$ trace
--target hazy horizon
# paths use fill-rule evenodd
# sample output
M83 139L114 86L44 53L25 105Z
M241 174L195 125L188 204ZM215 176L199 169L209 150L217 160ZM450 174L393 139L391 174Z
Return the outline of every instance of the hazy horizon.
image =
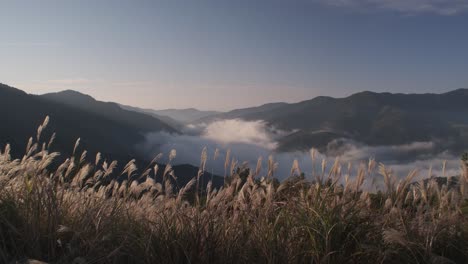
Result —
M71 89L90 95L100 100L153 109L192 108L222 111L274 102L296 102L319 96L343 97L361 91L417 93L434 92L438 93L468 86L468 76L465 71L468 66L468 37L466 33L468 2L456 0L443 1L421 0L401 1L319 0L199 1L195 2L173 1L88 1L72 2L48 0L44 1L1 1L0 6L0 47L2 82L35 94Z
M298 101L270 101L261 103L254 105L249 105L241 106L236 108L228 109L216 109L202 108L198 108L191 106L176 108L171 107L165 108L156 108L146 107L138 105L130 105L117 101L112 101L95 97L90 94L83 92L78 89L66 89L47 92L41 93L28 92L28 89L22 89L18 87L15 87L4 82L3 84L16 88L33 95L44 95L48 94L64 92L69 91L73 91L78 92L85 95L88 95L99 101L106 102L116 103L125 106L135 107L143 109L162 111L167 110L187 110L191 109L210 112L208 111L228 112L234 110L252 107L255 107L268 104L279 103L287 103L292 104L310 100L316 97L322 96L336 98L344 98L352 95L358 93L365 92L386 93L382 92L369 90L363 90L354 92L349 94L345 94L341 96L320 95L314 96L310 98L305 98ZM468 89L468 88L464 87L460 87L452 89L442 90L439 92L427 92L427 93L432 94L440 94L453 91L460 89ZM397 92L394 94L422 94L426 93L426 92ZM2 84L1 80L0 84Z

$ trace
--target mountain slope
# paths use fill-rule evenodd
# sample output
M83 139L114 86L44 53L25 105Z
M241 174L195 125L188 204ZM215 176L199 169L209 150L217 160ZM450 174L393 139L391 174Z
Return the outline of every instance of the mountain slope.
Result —
M170 117L162 115L159 115L155 113L156 111L151 109L147 109L136 107L125 105L119 104L119 106L123 109L135 112L143 113L154 117L162 121L173 128L177 130L182 130L184 126L184 124Z
M155 114L161 116L166 116L171 118L177 121L182 123L187 124L206 117L215 115L220 114L220 112L214 111L204 111L192 108L189 108L185 109L175 109L153 110L148 110Z
M400 94L365 92L358 93L345 98L317 97L313 99L293 104L276 104L269 108L264 106L255 108L241 109L210 117L210 120L228 118L239 118L247 120L264 120L270 125L280 129L291 131L300 130L280 140L279 150L307 149L311 147L324 147L332 140L338 138L348 138L371 145L385 145L404 144L416 141L431 141L442 140L450 149L460 149L466 147L468 140L468 89L459 89L451 92L440 94Z
M138 157L139 153L133 148L136 144L144 140L143 132L167 130L169 132L174 132L174 130L156 119L146 115L115 109L112 105L89 110L85 111L81 108L58 102L49 98L29 94L14 88L0 84L0 109L4 114L0 116L0 121L3 125L0 131L0 145L11 143L14 150L19 151L23 150L29 137L35 135L36 129L46 116L50 116L51 121L45 137L50 137L52 130L58 134L54 144L55 149L67 155L72 151L74 142L80 137L84 148L90 151L90 154L100 151L104 154L120 160L127 160L134 157ZM94 111L101 110L100 114ZM115 110L115 116L111 114Z
M233 110L228 112L222 113L213 114L199 119L197 122L210 122L219 119L231 119L240 118L250 120L263 119L257 117L266 117L275 110L279 108L284 107L288 105L287 103L268 103L270 104L265 104L257 107L253 107Z
M121 109L117 104L99 102L88 96L71 91L43 96L32 95L0 83L0 111L4 114L0 115L0 123L2 127L0 131L0 149L10 143L13 157L18 158L24 153L29 137L36 135L37 128L43 121L46 116L50 116L50 122L46 130L42 133L41 142L47 144L53 131L57 133L56 138L51 149L61 153L61 159L68 157L72 154L76 140L81 137L79 152L87 149L89 159L93 160L97 152L101 152L104 159L111 160L117 160L119 165L117 171L123 167L128 161L135 158L137 167L141 169L145 168L151 158L144 155L135 146L145 140L143 133L153 131L178 132L159 120L148 115ZM190 165L177 165L173 167L177 180L177 186L183 186L198 174L198 168ZM213 185L217 188L223 185L223 178L206 173L202 177L202 181L206 183L213 177ZM161 174L164 169L164 165L160 165L163 169L158 172L158 179L162 178Z
M174 128L163 122L159 119L150 115L122 109L118 104L111 102L103 102L95 100L93 97L71 90L67 90L61 92L45 94L40 96L40 97L53 102L74 107L84 111L98 115L110 120L128 125L128 126L133 127L140 132L164 131L171 132L177 132Z

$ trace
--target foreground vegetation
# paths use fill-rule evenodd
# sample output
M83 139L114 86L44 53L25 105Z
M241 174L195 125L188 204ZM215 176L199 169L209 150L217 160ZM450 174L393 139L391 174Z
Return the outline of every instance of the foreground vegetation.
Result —
M60 154L48 152L51 142L42 142L41 133L47 125L47 121L39 128L37 137L30 139L24 158L12 160L8 145L0 154L0 263L14 263L28 258L55 263L332 263L468 263L468 227L467 223L468 171L465 164L461 163L462 173L454 187L441 186L434 180L412 183L417 173L413 172L401 181L383 165L378 166L371 160L369 164L343 169L337 160L328 170L325 161L321 167L321 171L308 180L293 175L300 175L298 163L293 164L290 178L280 183L272 180L276 164L272 159L268 160L268 171L262 174L260 160L257 169L247 170L226 159L226 170L232 172L224 187L216 191L208 184L204 192L197 179L203 172L207 158L206 152L202 153L200 174L183 187L175 190L170 166L166 166L163 179L155 179L156 159L140 174L131 160L122 173L114 172L116 162L101 161L100 155L91 163L86 161L86 153L76 153L61 164L53 164ZM376 176L386 184L382 190L369 192Z

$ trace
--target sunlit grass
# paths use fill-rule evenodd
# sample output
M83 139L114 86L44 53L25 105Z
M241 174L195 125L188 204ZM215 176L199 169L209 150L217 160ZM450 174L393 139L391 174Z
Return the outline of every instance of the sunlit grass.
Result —
M468 191L468 169L461 163L461 175L455 188L439 185L433 180L413 184L414 171L401 181L383 165L377 166L373 160L359 167L355 175L350 175L351 169L344 173L338 160L328 170L322 161L322 170L309 181L300 176L299 164L293 163L290 178L280 183L272 178L276 165L271 157L268 161L268 170L262 174L260 159L256 169L250 170L226 159L226 185L220 189L213 189L210 182L205 189L198 180L202 171L185 186L176 190L172 183L175 176L170 166L165 167L163 179L155 179L158 156L139 174L134 161L130 161L121 173L115 172L116 162L103 161L99 153L93 162L86 161L86 153L76 153L79 142L75 143L75 154L57 166L52 164L59 154L47 151L54 142L41 140L41 134L48 122L48 118L30 141L23 159L12 160L9 145L0 154L0 263L7 263L29 258L56 263L321 263L468 263L468 227L466 223ZM372 192L363 187L373 180L369 175L383 178L385 189ZM201 154L201 171L205 167L207 156L205 151ZM321 164L311 152L313 163ZM170 160L177 154L170 152Z

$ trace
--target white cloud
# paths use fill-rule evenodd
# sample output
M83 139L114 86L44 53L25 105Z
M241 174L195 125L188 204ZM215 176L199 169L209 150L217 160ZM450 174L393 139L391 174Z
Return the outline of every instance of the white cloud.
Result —
M397 163L420 159L430 159L435 153L440 155L444 153L444 151L437 148L436 144L432 142L413 142L409 144L384 146L370 146L346 139L338 139L340 140L335 140L329 143L327 149L327 154L333 156L340 156L342 160L348 161L357 160L364 160L371 157L375 157L390 163Z
M263 121L245 121L238 119L231 119L229 120L223 120L210 123L205 129L202 135L202 137L224 144L241 143L249 144L259 146L269 149L275 149L277 145L273 138L273 133L267 127Z
M167 155L171 149L177 149L177 158L174 160L175 164L191 164L197 166L200 162L200 153L206 146L209 158L207 165L208 171L224 176L224 163L226 150L231 149L231 157L237 160L240 164L246 161L253 169L259 157L266 161L269 155L273 155L279 166L275 176L282 180L288 177L294 160L298 160L301 169L307 176L311 178L313 168L309 152L275 152L276 140L283 133L271 129L262 121L246 121L236 119L232 120L223 120L208 124L189 125L185 135L176 135L164 133L147 134L147 140L137 147L151 158L161 152ZM362 162L366 162L373 157L377 162L381 162L393 170L396 176L401 178L406 176L411 170L419 169L419 178L427 177L431 165L432 167L432 175L442 176L442 163L447 160L446 175L459 175L459 158L445 151L433 142L416 142L404 145L384 146L370 146L349 140L342 139L330 143L326 152L317 155L315 172L320 170L321 159L327 159L329 168L337 156L345 169L347 162L352 162L354 170L351 176L355 175L358 165ZM214 162L213 157L215 149L220 149L220 157ZM381 182L381 178L375 172L376 182ZM266 172L266 162L264 162L263 172Z
M425 14L450 15L457 15L468 11L468 0L315 0L323 4L346 8L355 8L367 10L389 10L407 14Z

